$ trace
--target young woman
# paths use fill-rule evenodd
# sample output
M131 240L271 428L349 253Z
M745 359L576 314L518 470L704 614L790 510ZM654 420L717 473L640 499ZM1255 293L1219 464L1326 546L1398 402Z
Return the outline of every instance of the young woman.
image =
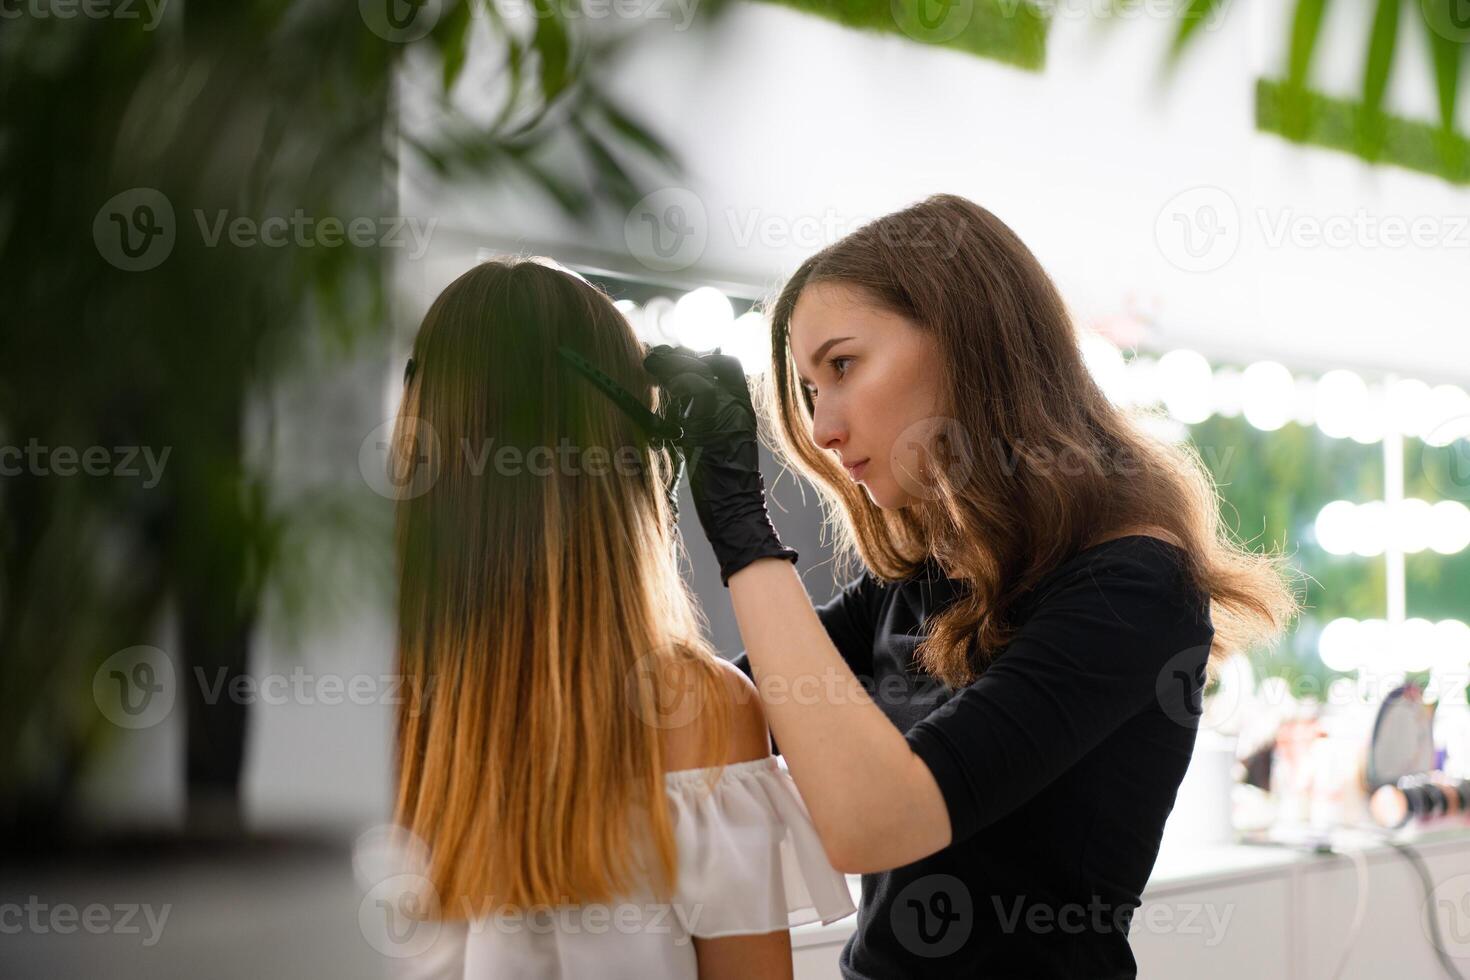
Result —
M767 516L751 397L733 358L655 347L644 364L681 406L697 512L721 566L747 650L735 661L756 679L771 730L837 868L864 876L858 927L840 955L844 977L1131 977L1137 973L1126 936L1193 747L1207 666L1282 629L1297 607L1280 556L1250 553L1220 528L1214 485L1192 451L1153 439L1104 397L1082 362L1072 323L1052 282L1024 244L997 217L969 201L946 194L873 222L803 262L772 306L771 409L784 458L818 488L836 521L840 549L865 567L836 598L814 609Z
M532 261L481 264L454 281L432 304L416 337L390 454L399 492L396 543L400 575L398 650L407 698L399 711L394 855L388 953L420 974L455 977L676 978L792 975L788 927L807 921L833 921L855 910L845 880L830 864L790 778L771 755L766 722L750 681L705 644L676 562L669 484L677 472L659 434L654 388L639 365L645 352L607 296L573 274Z

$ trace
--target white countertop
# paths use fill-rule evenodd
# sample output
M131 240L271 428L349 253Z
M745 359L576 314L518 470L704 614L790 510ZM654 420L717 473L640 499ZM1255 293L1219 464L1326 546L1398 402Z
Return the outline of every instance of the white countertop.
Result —
M1389 847L1384 835L1344 830L1331 835L1332 851L1316 852L1306 845L1299 846L1241 843L1182 845L1161 849L1143 895L1144 901L1178 890L1274 872L1313 862L1347 861L1346 850L1383 851ZM1470 846L1470 821L1460 819L1451 824L1441 821L1432 829L1412 829L1399 832L1390 839L1432 850L1442 847ZM856 927L856 913L834 923L801 925L790 930L793 948L844 942ZM861 903L861 878L857 875L846 876L855 906Z

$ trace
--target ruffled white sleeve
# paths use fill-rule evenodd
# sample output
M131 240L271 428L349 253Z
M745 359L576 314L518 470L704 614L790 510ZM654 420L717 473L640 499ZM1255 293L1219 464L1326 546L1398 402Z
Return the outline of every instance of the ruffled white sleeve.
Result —
M702 938L765 933L817 921L827 924L856 912L845 876L831 866L794 781L773 755L762 759L726 765L711 790L708 786L709 769L680 770L665 774L666 790L675 814L675 832L679 853L679 874L672 910L689 934Z

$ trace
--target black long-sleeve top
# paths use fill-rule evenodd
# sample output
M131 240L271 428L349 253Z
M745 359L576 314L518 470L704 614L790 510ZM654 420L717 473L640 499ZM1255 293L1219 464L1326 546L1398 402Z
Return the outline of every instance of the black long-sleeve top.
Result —
M912 864L863 877L857 928L841 952L840 967L847 980L913 977L1135 978L1137 970L1126 937L1195 742L1205 662L1214 633L1207 596L1184 573L1181 550L1155 537L1130 534L1084 550L1051 571L1016 606L1017 633L975 682L954 692L922 670L912 658L928 617L960 593L964 584L944 577L933 562L905 582L885 584L865 573L816 610L834 644L876 702L934 774L947 806L952 829L951 845ZM744 651L733 662L752 674Z

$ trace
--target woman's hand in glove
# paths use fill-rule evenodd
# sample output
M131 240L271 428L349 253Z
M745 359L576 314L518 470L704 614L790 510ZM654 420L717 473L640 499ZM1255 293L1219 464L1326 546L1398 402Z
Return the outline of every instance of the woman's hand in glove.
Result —
M797 552L782 545L769 518L759 460L756 419L744 373L737 359L717 352L701 356L685 347L654 346L644 358L644 367L674 401L674 414L685 430L682 442L696 512L720 566L722 583L728 587L729 577L758 558L775 557L796 561Z

